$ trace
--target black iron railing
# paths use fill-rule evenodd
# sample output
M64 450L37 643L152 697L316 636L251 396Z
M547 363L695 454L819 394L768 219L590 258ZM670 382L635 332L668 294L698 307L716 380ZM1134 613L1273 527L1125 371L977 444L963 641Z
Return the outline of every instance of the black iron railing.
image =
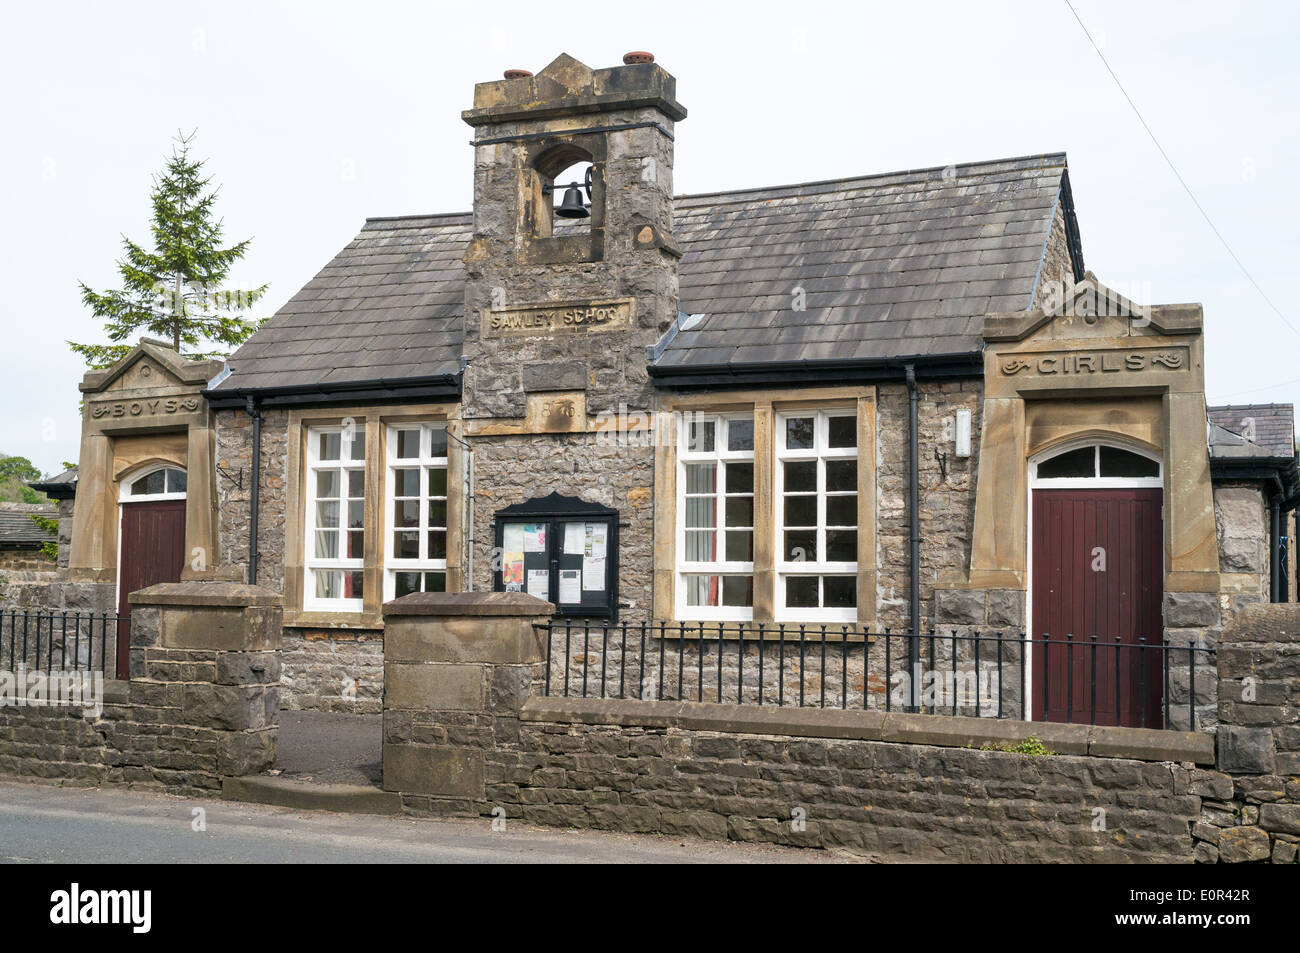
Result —
M627 622L618 625L558 619L546 624L546 695L720 702L736 704L921 712L1142 727L1194 727L1197 706L1212 705L1213 659L1206 648L1141 637L1134 641L1093 637L1027 638L1021 632L958 629L917 634L849 625Z
M100 671L110 679L115 673L115 647L120 616L114 613L42 608L0 608L0 666L14 673L21 666L30 671Z

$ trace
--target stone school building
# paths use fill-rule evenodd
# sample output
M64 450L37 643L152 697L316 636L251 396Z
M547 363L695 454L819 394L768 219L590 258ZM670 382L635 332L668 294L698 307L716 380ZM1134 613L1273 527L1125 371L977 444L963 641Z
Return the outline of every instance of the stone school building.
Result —
M673 77L647 54L629 54L622 65L594 70L564 54L535 75L521 69L476 86L463 118L472 133L473 211L375 218L227 362L192 362L148 340L112 369L88 374L72 530L59 582L81 587L79 599L126 610L129 592L171 579L248 580L284 594L284 707L378 710L383 684L383 603L418 591L519 590L549 600L562 620L705 623L726 637L760 626L855 633L961 627L1154 643L1170 638L1212 649L1218 631L1244 603L1296 599L1290 548L1299 489L1291 406L1207 407L1204 392L1205 328L1233 320L1192 305L1131 301L1088 272L1066 155L1058 153L769 188L684 196L674 194L674 142L685 116Z

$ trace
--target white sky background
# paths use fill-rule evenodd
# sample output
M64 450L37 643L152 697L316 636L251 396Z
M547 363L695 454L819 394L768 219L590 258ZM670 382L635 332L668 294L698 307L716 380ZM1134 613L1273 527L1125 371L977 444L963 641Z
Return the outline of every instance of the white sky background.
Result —
M596 68L617 65L627 50L649 50L678 80L678 97L691 113L677 128L675 182L679 194L770 185L1067 150L1086 263L1102 280L1151 303L1199 301L1205 305L1207 394L1211 403L1300 402L1300 341L1242 276L1154 148L1063 2L751 3L453 4L413 3L38 3L4 0L0 22L0 408L0 452L26 456L48 473L78 456L80 361L62 342L105 340L79 298L78 279L100 290L115 286L122 233L148 244L148 191L178 128L199 130L195 148L223 188L218 206L231 242L252 236L250 254L232 276L234 287L272 284L260 314L270 315L356 235L366 216L469 210L472 191L471 129L459 119L477 81L497 79L508 66L538 71L562 51ZM1300 253L1300 69L1296 62L1300 4L1146 3L1076 0L1076 8L1192 189L1257 280L1298 330L1300 307L1288 291Z

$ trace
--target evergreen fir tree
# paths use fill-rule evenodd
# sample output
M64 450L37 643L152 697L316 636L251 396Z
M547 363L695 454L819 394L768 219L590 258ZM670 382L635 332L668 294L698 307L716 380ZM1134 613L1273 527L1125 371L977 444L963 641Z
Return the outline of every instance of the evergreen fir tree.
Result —
M83 301L104 324L110 341L130 343L94 344L67 343L95 369L110 366L129 353L138 330L170 341L177 351L192 360L223 357L249 337L262 322L238 316L264 295L267 285L246 292L222 288L231 266L245 255L250 240L222 248L223 223L212 215L218 190L209 188L212 178L203 176L204 161L189 157L193 134L179 136L162 175L155 177L151 193L153 252L122 236L126 256L117 263L124 287L100 293L80 282Z

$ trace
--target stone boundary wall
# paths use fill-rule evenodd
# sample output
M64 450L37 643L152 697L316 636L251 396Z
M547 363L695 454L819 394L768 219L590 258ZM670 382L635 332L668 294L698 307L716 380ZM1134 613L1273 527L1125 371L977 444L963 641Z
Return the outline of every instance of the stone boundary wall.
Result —
M1213 769L1216 739L1205 732L1178 732L865 711L829 711L683 702L539 697L546 647L538 622L550 616L551 605L519 593L415 594L385 605L384 789L400 793L404 810L414 814L492 815L531 823L760 841L934 860L1159 862L1293 860L1290 804L1300 800L1300 780L1281 778L1265 783ZM1252 816L1278 830L1267 851L1233 848L1252 835L1221 833L1213 855L1203 839L1223 799L1238 796L1260 802ZM1053 752L1041 757L1005 750L1034 735Z
M120 783L159 786L178 794L211 794L220 790L222 777L259 773L274 764L278 714L279 646L281 619L279 596L267 590L232 583L180 583L158 585L132 594L131 681L105 681L102 710L97 713L78 707L0 707L0 773L84 784Z
M1193 830L1198 860L1231 862L1254 861L1295 862L1300 848L1300 603L1247 605L1224 629L1218 640L1218 767L1223 774L1211 797L1203 803L1200 821Z
M57 567L56 561L46 558L38 550L0 550L0 572L48 572L55 571Z
M484 801L528 823L662 833L827 848L921 860L975 862L1191 862L1195 848L1190 829L1199 817L1202 798L1218 776L1191 763L1080 755L1031 756L996 750L926 744L925 722L939 722L928 729L944 735L946 722L971 721L940 716L902 716L916 724L913 743L881 742L845 737L808 737L808 727L793 721L764 725L729 706L684 705L681 713L630 726L619 712L575 705L559 708L531 701L524 708L518 751L490 757L485 770ZM683 725L713 722L714 731ZM722 709L712 719L702 708Z

